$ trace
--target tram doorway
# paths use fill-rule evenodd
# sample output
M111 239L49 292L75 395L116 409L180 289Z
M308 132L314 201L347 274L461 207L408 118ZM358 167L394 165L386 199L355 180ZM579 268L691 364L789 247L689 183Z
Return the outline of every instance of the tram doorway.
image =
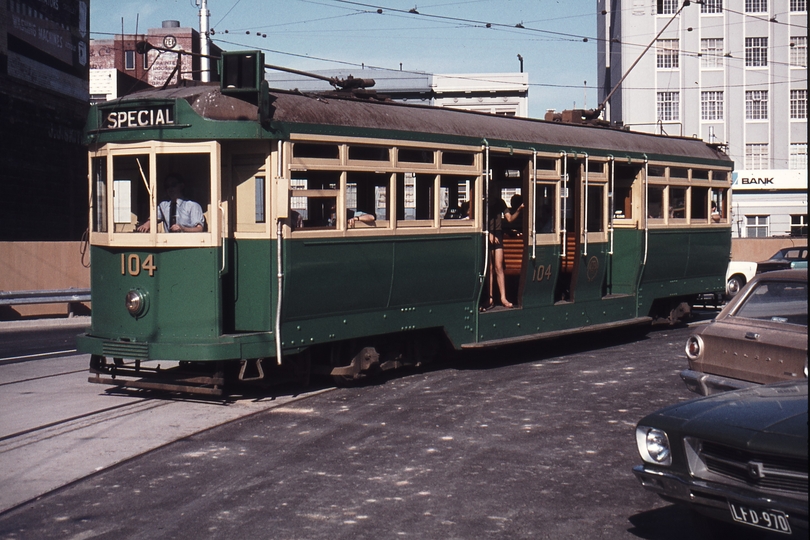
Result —
M531 171L529 158L492 155L490 159L490 181L488 199L488 227L490 238L497 237L494 241L501 244L502 257L490 243L490 261L484 295L484 304L509 306L501 301L500 287L496 267L502 260L502 267L506 300L514 308L522 307L528 235L523 232L528 230L529 202L526 196L528 192L528 179Z

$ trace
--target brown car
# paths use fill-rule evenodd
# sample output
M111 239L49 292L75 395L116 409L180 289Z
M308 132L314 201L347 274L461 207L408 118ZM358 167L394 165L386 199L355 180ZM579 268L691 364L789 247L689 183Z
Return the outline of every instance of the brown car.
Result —
M707 395L753 385L806 378L808 369L807 316L808 310L807 269L775 271L757 275L730 301L710 324L700 327L688 340L686 346L689 368L680 374L690 390L702 395Z

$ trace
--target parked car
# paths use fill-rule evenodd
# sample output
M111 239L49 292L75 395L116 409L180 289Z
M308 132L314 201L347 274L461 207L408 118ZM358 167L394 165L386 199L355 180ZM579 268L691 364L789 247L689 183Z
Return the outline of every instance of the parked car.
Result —
M687 505L696 515L694 522L705 527L709 533L722 538L734 538L734 529L757 528L802 538L808 537L808 383L804 380L764 385L691 400L664 408L643 418L636 426L636 444L643 463L632 470L643 487L669 501Z
M681 377L689 389L702 395L784 380L807 378L808 354L807 314L808 310L807 273L807 269L769 272L755 276L720 312L712 322L699 328L688 338L685 349L689 368L681 372Z
M746 261L730 261L727 268L726 281L726 298L732 298L737 295L744 286L756 275L757 263Z
M767 260L757 263L757 273L794 268L807 268L808 254L808 250L807 246L794 247L781 249Z

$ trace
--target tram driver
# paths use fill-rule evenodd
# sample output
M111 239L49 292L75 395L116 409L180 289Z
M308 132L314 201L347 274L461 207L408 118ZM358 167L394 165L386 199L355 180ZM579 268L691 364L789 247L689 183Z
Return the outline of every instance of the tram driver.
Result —
M184 183L181 178L175 175L171 175L166 178L166 192L168 199L158 204L157 215L158 221L163 223L165 232L204 232L205 220L201 206L197 203L183 198ZM150 232L152 221L148 220L136 228L138 232Z

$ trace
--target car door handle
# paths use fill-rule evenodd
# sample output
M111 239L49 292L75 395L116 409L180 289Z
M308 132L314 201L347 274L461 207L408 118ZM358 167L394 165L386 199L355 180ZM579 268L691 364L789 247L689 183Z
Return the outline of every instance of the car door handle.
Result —
M746 332L745 337L746 339L757 340L760 338L760 334L753 332Z

